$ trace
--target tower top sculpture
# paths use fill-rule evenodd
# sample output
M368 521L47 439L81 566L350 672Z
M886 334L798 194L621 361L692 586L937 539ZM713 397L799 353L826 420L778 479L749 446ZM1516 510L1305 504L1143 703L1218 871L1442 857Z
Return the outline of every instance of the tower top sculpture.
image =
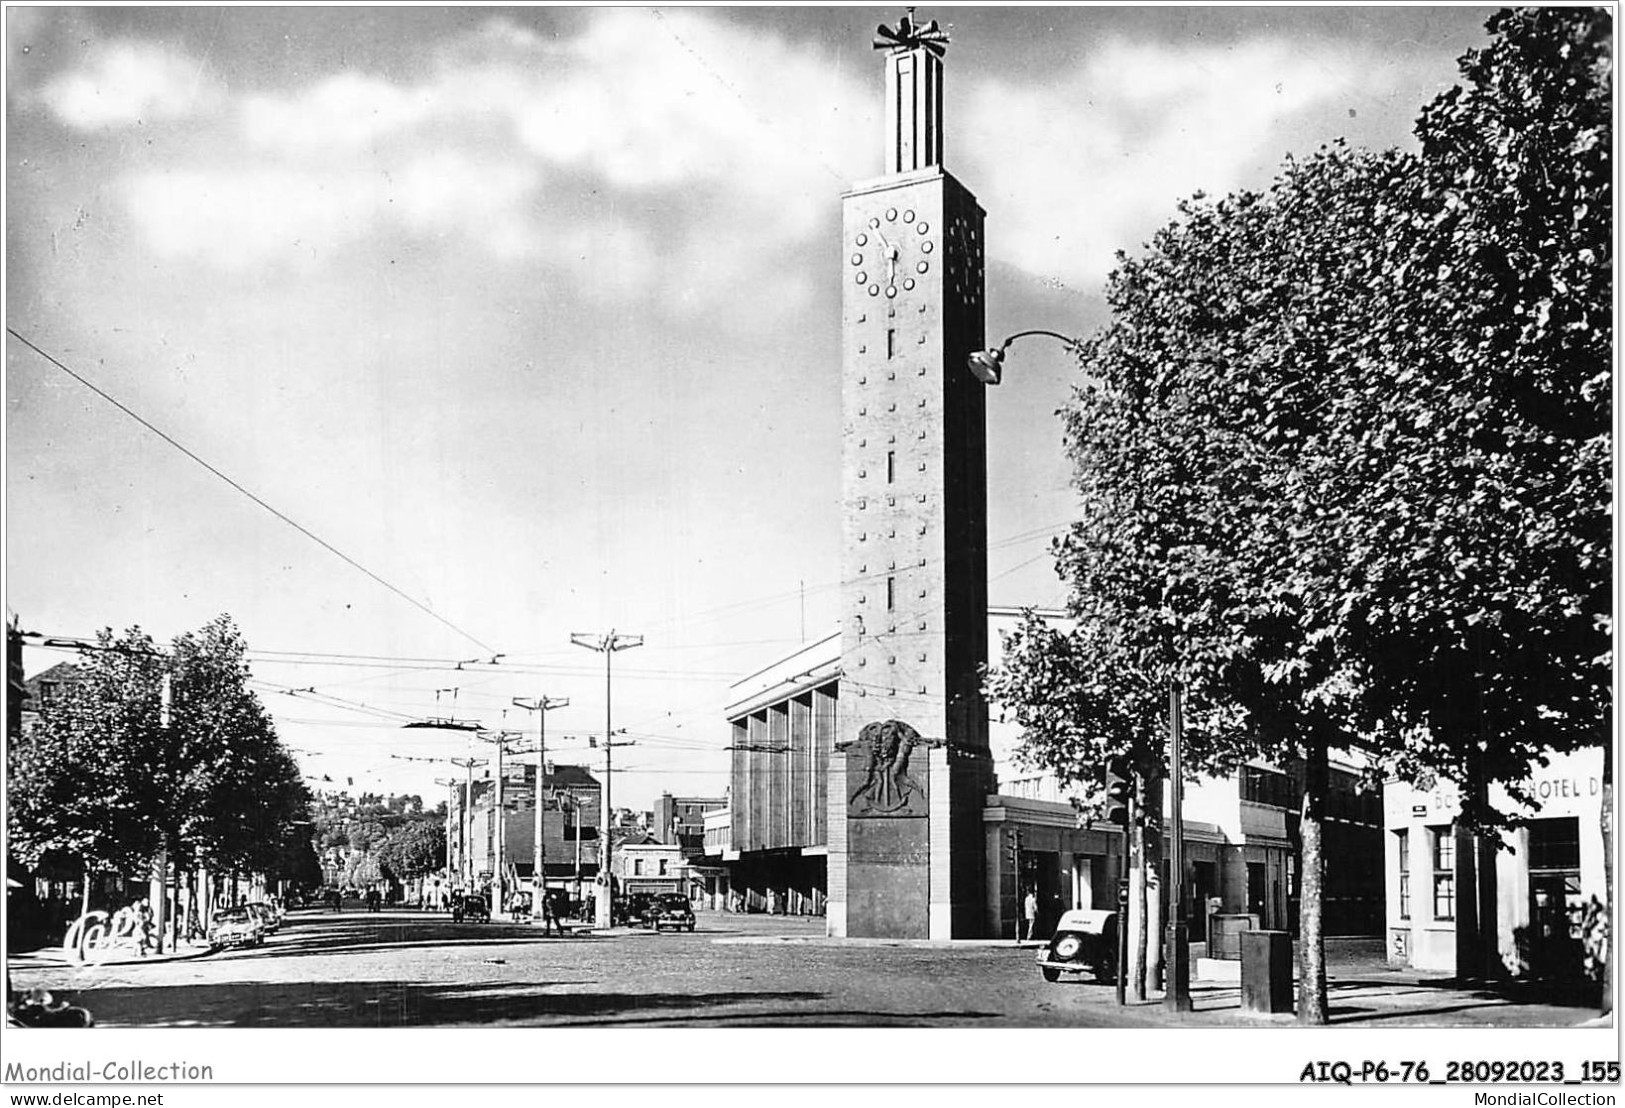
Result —
M943 153L942 114L942 61L949 38L934 20L922 27L915 21L914 8L910 6L895 28L880 24L872 47L885 51L886 80L884 169L888 175L940 168Z
M895 29L883 24L879 25L876 32L879 37L873 43L873 48L902 53L923 47L939 59L944 55L949 39L947 33L939 28L937 21L933 20L922 29L914 19L915 7L909 7Z

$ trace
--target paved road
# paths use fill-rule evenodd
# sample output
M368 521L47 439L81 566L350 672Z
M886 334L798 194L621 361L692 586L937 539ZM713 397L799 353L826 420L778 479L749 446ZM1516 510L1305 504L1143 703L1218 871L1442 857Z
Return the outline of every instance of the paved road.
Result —
M292 913L286 925L261 948L160 963L78 968L13 964L17 987L42 986L91 1009L101 1026L233 1027L554 1026L954 1026L958 1027L1133 1026L1143 1019L1110 1006L1110 988L1083 982L1044 983L1032 965L1032 951L1008 944L959 947L818 942L823 921L701 913L695 934L622 931L603 935L542 938L529 925L452 923L448 917L422 913L306 912Z

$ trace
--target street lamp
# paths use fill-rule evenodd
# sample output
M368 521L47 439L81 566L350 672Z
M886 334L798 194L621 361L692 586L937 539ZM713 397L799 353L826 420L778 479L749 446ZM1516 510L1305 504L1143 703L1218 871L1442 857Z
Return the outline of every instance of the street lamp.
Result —
M1167 926L1167 950L1165 1005L1174 1011L1190 1011L1188 929L1184 866L1182 803L1183 799L1182 760L1182 689L1176 679L1170 682L1170 758L1171 782L1170 905L1172 909ZM1011 334L998 347L972 353L968 359L968 369L985 385L997 385L1002 379L1004 353L1016 339L1034 335L1046 336L1060 341L1076 354L1083 348L1080 340L1050 330L1032 329ZM1125 967L1119 964L1120 983Z
M1001 382L1004 353L1016 339L1034 335L1046 336L1059 340L1074 352L1082 348L1080 340L1049 330L1034 329L1015 333L1004 340L998 347L975 352L968 357L968 364L971 371L985 385L997 385Z

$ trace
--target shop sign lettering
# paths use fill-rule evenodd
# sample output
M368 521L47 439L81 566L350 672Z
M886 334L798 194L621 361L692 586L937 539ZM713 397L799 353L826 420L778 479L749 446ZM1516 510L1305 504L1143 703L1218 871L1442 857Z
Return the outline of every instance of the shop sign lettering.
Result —
M1600 779L1594 776L1583 779L1569 777L1551 778L1537 778L1533 780L1531 790L1536 799L1543 802L1555 799L1577 798L1600 795Z

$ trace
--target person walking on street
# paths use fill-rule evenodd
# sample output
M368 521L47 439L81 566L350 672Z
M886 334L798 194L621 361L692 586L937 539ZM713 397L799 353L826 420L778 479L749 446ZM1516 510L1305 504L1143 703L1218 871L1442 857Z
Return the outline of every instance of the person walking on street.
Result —
M138 949L140 956L146 956L153 945L153 916L150 906L147 901L143 900L137 902L135 906Z
M1029 941L1034 938L1038 911L1038 901L1035 891L1029 889L1023 903L1023 915L1026 925L1026 937Z

